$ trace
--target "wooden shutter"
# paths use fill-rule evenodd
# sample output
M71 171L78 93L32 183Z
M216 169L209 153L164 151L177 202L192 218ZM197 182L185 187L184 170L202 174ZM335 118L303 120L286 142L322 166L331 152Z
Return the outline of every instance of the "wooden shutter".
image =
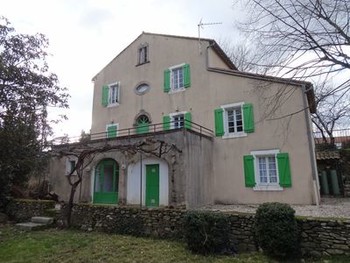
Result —
M183 67L184 81L184 87L186 88L190 87L191 83L190 70L190 66L189 64L185 64Z
M168 93L170 90L170 70L168 69L167 68L164 72L164 92Z
M109 89L110 88L106 85L105 84L102 88L102 106L107 107L108 105Z
M244 127L244 132L249 133L253 133L255 129L254 124L254 118L253 105L249 103L243 105L243 109Z
M185 124L186 125L184 125L186 129L191 129L192 123L191 124L192 119L191 112L187 112L184 114Z
M113 138L117 136L117 126L115 125L111 125L107 127L107 138Z
M224 134L224 126L223 113L223 109L221 108L219 108L214 110L215 126L215 135L218 136L223 136Z
M171 119L170 116L166 115L164 116L163 117L163 130L169 130L170 128Z
M285 187L292 187L291 176L290 166L289 157L288 153L280 153L278 154L277 155L277 159L279 178L279 182L280 186Z
M254 187L255 185L255 180L254 161L254 157L251 155L246 155L244 156L243 157L244 167L245 185L247 187Z

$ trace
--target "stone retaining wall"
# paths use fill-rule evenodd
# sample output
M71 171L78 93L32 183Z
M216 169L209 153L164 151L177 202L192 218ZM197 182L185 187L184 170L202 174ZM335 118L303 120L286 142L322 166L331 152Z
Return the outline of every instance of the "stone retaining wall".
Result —
M55 203L54 201L44 200L30 200L18 199L10 202L6 208L6 213L9 217L10 219L15 221L18 222L22 222L30 220L30 218L34 216L38 216L51 215L52 211L55 207Z
M97 230L113 233L130 234L140 236L150 236L159 238L174 239L182 239L183 235L183 220L186 210L178 208L173 209L167 208L161 208L151 209L135 207L108 206L85 204L78 204L74 206L72 217L72 226L88 231ZM350 219L344 220L334 219L297 218L298 223L301 234L301 247L303 255L317 256L328 255L350 255ZM231 229L233 240L239 252L256 250L253 232L254 214L242 214L226 212L230 219ZM17 221L26 218L43 213L55 205L51 202L21 201L17 200L11 204L9 215ZM58 223L62 222L64 207L56 218Z

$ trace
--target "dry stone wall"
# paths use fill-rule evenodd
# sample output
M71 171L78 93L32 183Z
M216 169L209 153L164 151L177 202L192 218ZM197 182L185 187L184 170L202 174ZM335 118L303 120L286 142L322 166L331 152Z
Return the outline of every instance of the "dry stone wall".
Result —
M112 233L129 234L139 236L150 236L159 238L174 239L183 239L183 219L186 212L185 208L157 208L151 209L126 206L111 206L84 204L76 204L73 209L72 218L73 226L88 231L102 231ZM337 255L350 255L350 219L328 219L306 218L297 218L299 228L301 237L301 247L303 255L312 256ZM232 240L239 252L246 251L253 251L257 249L254 239L253 227L254 223L254 214L245 214L231 213L227 212L231 226L231 236ZM8 208L8 215L16 221L23 221L28 219L32 216L42 215L53 209L55 204L49 201L43 201L45 202L16 200ZM57 224L62 223L65 209L62 207L61 211L56 214L56 220Z

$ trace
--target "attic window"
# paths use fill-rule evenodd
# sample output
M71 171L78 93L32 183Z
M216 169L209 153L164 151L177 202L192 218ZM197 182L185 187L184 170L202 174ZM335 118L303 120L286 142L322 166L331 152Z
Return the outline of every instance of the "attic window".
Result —
M138 49L138 64L136 65L141 65L149 62L149 47L148 43L144 43L140 45Z

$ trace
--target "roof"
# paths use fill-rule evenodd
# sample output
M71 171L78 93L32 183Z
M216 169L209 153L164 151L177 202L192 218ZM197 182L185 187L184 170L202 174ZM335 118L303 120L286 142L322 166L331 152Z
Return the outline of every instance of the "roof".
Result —
M319 160L323 160L336 159L340 159L340 156L339 151L317 151L316 154L316 159Z

